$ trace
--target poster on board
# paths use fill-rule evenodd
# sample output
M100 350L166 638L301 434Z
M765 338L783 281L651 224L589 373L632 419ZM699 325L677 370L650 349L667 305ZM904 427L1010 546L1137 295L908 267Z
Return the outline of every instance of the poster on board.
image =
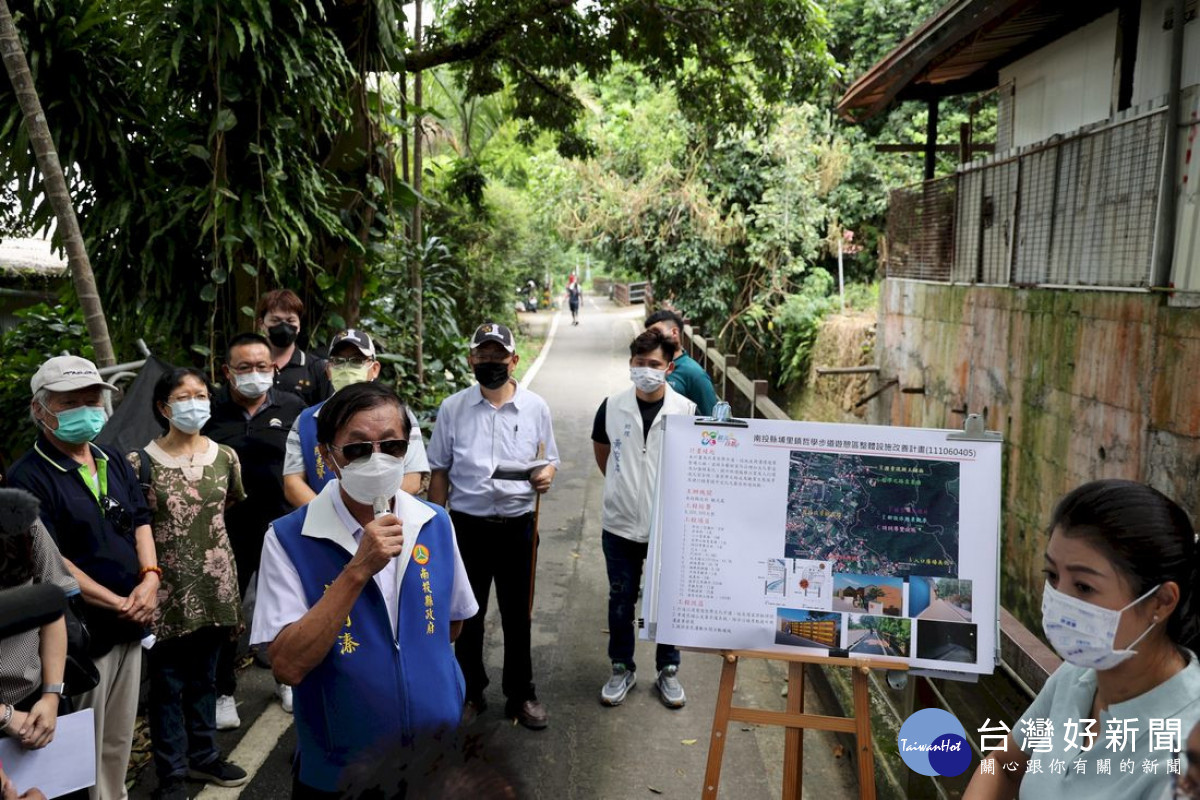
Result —
M747 428L719 427L691 417L666 417L654 528L649 554L643 613L656 642L703 648L860 655L896 659L913 667L963 673L992 673L997 640L1001 442L948 440L955 431L747 419Z

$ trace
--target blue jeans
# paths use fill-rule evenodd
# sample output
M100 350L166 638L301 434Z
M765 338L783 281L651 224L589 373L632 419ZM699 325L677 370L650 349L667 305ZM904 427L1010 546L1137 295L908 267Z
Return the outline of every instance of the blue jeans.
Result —
M160 781L173 776L186 776L189 766L206 766L221 756L216 741L215 711L217 658L221 647L230 637L230 628L210 626L191 633L157 642L147 653L150 683L149 716L154 764Z
M608 656L613 663L623 663L630 671L637 671L634 661L635 639L635 608L640 587L643 568L648 549L648 543L634 542L606 531L602 531L602 543L610 586L608 613L609 633ZM658 644L656 648L656 670L662 670L665 666L680 665L680 651L672 645Z

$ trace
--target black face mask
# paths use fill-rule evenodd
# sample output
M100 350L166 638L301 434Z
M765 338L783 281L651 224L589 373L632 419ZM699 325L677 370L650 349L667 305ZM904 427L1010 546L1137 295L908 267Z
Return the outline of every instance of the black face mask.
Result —
M291 345L295 342L298 335L298 327L285 323L280 323L269 328L267 332L270 343L277 348L285 348Z
M504 363L487 362L474 365L473 370L474 376L481 386L490 390L499 389L509 378L508 365Z

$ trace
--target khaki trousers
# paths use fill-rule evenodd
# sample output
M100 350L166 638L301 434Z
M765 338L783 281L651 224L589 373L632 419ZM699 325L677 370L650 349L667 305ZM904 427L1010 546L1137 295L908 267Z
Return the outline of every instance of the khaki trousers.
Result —
M101 679L95 689L76 698L78 709L90 708L94 711L95 725L97 777L96 784L89 789L89 800L127 800L125 781L132 746L142 665L142 649L139 641L117 645L108 653L94 661Z

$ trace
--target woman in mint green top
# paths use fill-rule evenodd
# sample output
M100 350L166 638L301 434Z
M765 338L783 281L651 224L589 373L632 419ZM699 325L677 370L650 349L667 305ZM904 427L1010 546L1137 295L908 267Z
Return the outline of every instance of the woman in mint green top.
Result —
M1108 480L1087 483L1062 498L1054 512L1045 557L1046 584L1042 601L1043 630L1064 661L1006 737L1005 746L987 753L968 787L963 800L994 798L1118 800L1159 800L1172 784L1172 773L1186 769L1179 756L1183 741L1200 717L1200 665L1194 652L1200 631L1192 592L1197 583L1197 547L1192 524L1179 506L1151 487L1130 481Z

